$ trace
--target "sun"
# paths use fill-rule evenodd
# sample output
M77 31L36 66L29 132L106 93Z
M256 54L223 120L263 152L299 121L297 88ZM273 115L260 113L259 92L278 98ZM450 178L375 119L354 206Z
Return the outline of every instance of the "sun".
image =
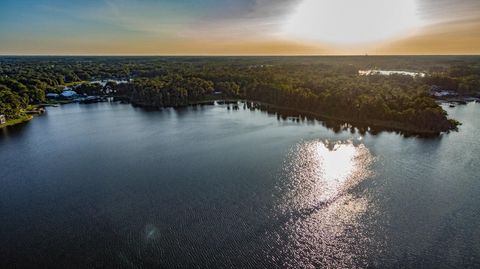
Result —
M303 0L287 19L282 30L283 34L290 37L313 41L321 41L341 45L345 45L377 42L400 37L408 33L421 25L421 21L418 15L416 0Z

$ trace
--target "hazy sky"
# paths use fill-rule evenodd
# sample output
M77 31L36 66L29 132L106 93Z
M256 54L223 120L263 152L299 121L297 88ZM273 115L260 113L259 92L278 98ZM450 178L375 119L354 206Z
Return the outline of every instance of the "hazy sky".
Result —
M311 54L480 54L480 0L183 0L72 0L68 1L54 0L0 0L0 54L92 54L203 55Z

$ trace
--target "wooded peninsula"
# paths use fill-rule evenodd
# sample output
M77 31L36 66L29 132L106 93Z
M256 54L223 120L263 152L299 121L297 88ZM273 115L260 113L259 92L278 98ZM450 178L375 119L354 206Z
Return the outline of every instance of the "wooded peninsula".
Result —
M200 102L225 99L234 100L249 100L347 122L377 126L419 134L437 134L457 129L459 122L449 118L432 93L432 89L451 92L459 96L479 97L480 85L480 57L472 56L390 56L300 57L39 57L5 57L0 57L0 115L5 115L7 122L19 122L27 118L26 113L32 106L61 101L57 99L48 98L62 93L66 88L72 89L81 96L111 96L138 106L153 108L188 106ZM378 72L369 72L367 76L359 70L399 70L417 72L422 75L395 73L385 75ZM94 81L108 81L102 84Z

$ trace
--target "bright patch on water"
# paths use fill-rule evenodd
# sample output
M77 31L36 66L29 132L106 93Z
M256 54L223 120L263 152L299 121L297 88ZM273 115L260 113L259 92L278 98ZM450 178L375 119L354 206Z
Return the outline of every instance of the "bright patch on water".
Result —
M367 211L375 212L375 205L366 197L352 195L349 191L371 175L370 165L376 160L364 144L355 144L351 141L320 141L316 140L299 144L292 152L286 164L285 169L289 183L286 187L286 196L281 208L287 217L282 230L277 236L281 245L286 245L287 257L295 257L295 259L286 261L286 267L314 268L320 266L328 266L332 268L350 268L359 263L355 259L358 249L352 249L353 245L367 249L381 248L381 246L374 246L361 243L366 242L374 243L371 239L372 235L362 232L364 227L360 220Z
M149 224L145 226L144 233L144 238L148 243L148 241L152 241L156 239L160 236L160 233L158 229L155 225Z
M368 167L373 158L368 149L362 144L357 145L350 141L340 141L336 142L324 141L312 141L298 145L291 154L290 163L287 164L285 169L291 179L290 186L295 191L292 198L302 208L315 205L322 203L330 202L341 194L359 183L371 173Z

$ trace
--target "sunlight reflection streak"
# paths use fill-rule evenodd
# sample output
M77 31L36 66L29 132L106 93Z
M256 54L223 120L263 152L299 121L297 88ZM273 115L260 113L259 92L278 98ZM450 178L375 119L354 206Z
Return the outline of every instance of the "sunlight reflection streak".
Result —
M285 215L289 216L288 221L284 223L283 232L277 235L278 243L285 246L285 267L318 267L347 268L354 267L360 263L368 263L359 259L356 255L363 250L381 248L366 229L366 224L361 220L367 215L376 214L375 205L365 196L352 194L352 189L372 175L370 167L375 159L366 146L357 141L357 145L350 141L341 141L333 142L316 140L299 144L289 156L284 172L287 178L283 200L280 206Z

